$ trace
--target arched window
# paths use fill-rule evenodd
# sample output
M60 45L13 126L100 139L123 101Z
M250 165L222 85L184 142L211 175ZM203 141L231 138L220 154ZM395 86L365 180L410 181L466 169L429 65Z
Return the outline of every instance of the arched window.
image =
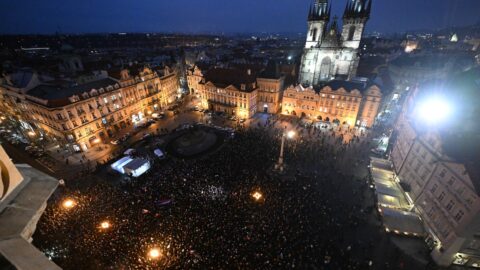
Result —
M326 57L322 59L320 70L320 78L323 79L329 78L331 74L330 73L332 62L330 58L331 57Z
M348 34L348 38L347 39L348 41L352 41L354 36L354 35L356 28L355 30L355 26L350 26Z
M313 28L311 31L311 33L312 41L316 41L317 35L317 28Z

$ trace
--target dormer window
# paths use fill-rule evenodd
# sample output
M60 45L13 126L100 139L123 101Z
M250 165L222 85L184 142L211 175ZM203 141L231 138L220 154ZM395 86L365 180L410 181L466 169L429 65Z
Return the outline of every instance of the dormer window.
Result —
M241 84L241 90L246 90L246 85L245 84Z

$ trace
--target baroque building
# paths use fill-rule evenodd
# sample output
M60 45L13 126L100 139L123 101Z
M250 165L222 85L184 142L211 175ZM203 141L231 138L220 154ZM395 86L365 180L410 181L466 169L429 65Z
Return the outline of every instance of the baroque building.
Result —
M315 86L335 78L353 78L356 74L359 62L359 58L358 51L366 23L369 18L372 4L372 0L348 0L343 16L343 24L341 32L339 31L336 16L330 24L331 8L331 4L326 0L315 0L314 5L310 7L308 18L308 31L304 51L301 62L299 82L308 86L312 85Z
M381 90L375 85L368 86L362 83L357 83L346 81L332 80L317 92L313 87L304 88L301 84L295 87L291 86L284 91L282 103L282 114L308 118L328 122L332 122L338 124L346 124L353 126L371 127L373 125L381 103L382 95Z
M256 112L260 112L274 114L280 110L282 94L285 78L279 72L276 64L272 63L268 64L266 68L259 72L252 71L252 69L222 68L213 68L204 72L198 67L187 73L189 88L200 98L202 107L213 111L222 112L244 119L252 117Z
M176 99L178 92L179 86L177 73L169 68L156 71L144 66L114 71L100 75L94 80L80 84L72 84L67 81L52 81L42 82L33 87L25 88L19 88L6 84L0 85L0 109L10 121L20 123L37 136L46 137L65 144L69 149L76 152L85 151L115 135L118 130L145 122L148 115L165 107Z

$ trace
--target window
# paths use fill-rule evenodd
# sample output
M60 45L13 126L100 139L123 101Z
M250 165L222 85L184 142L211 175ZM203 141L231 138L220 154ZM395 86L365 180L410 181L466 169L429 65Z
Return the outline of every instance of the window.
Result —
M347 40L348 41L352 41L354 36L355 30L355 26L351 26L349 29Z
M454 217L457 222L459 222L462 218L464 215L464 211L460 210L459 210L455 216L456 217Z
M417 163L417 164L414 170L415 170L415 171L417 174L421 166L421 163Z
M450 200L446 207L446 208L449 212L453 207L455 204L452 200Z
M456 178L452 177L448 180L448 185L453 185L455 183L455 179Z
M440 178L441 176L443 178L446 174L446 170L444 169L443 168L440 174Z
M108 102L108 100L105 96L103 99L105 104L109 103Z
M445 195L445 193L443 192L439 195L438 199L440 202L444 199Z
M317 28L313 28L311 31L311 33L312 41L316 41L317 35Z

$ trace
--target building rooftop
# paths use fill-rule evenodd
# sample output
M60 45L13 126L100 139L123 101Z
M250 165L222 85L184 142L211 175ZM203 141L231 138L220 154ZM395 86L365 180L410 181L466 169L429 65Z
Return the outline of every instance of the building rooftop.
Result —
M252 72L249 74L248 70L233 69L221 68L215 68L208 71L204 77L205 79L205 83L210 82L219 87L226 87L230 85L234 86L240 90L243 83L247 86L244 91L249 92L255 90L251 85L256 82L256 75Z
M71 86L58 85L48 84L42 84L35 87L27 92L27 95L40 99L48 101L47 104L50 107L63 106L71 102L67 99L74 95L81 95L82 93L91 91L93 89L97 89L104 88L108 86L112 86L118 83L117 81L111 78L105 78L96 81L90 82L83 84Z

